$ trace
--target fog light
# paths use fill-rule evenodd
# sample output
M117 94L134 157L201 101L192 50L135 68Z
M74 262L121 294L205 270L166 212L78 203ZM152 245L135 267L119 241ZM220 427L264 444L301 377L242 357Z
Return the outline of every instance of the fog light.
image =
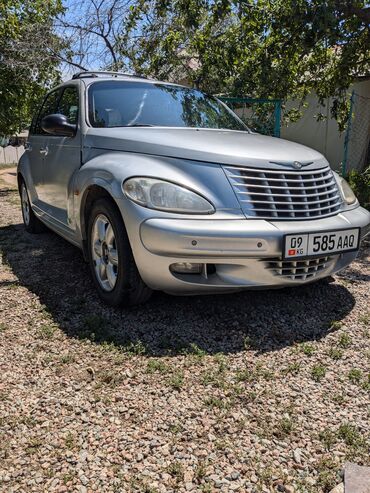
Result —
M171 265L170 268L171 271L176 273L187 274L199 274L201 273L203 268L203 264L197 263L179 262L181 263L176 263Z

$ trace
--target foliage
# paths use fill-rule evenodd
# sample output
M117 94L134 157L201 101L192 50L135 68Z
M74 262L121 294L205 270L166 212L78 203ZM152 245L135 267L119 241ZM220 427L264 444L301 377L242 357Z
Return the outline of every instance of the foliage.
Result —
M356 77L369 73L369 31L370 11L365 0L295 0L256 0L249 2L241 0L106 0L99 2L92 0L68 4L70 8L62 9L61 0L3 0L0 5L0 134L8 134L20 129L29 122L33 107L40 94L58 78L57 66L61 63L81 69L131 70L161 79L186 82L211 93L288 100L295 100L296 104L284 113L284 120L295 121L300 117L307 95L315 90L321 103L331 96L331 114L338 120L341 130L345 126L348 110L347 89ZM326 112L319 112L317 118L326 119Z
M366 208L370 211L370 166L362 172L359 172L355 170L350 171L348 178L349 183L351 187L359 201L362 206Z
M0 135L10 135L23 129L29 124L36 103L44 92L46 87L50 86L58 77L57 67L58 63L56 53L59 49L60 40L53 32L53 21L56 14L62 11L61 0L3 0L0 5Z
M140 26L141 32L129 56L136 70L164 79L187 80L191 84L213 93L266 98L295 99L298 103L289 117L297 120L304 100L309 93L316 92L322 105L327 97L332 97L331 113L344 128L348 112L347 89L357 76L365 74L369 69L369 12L363 0L298 0L293 2L261 0L251 2L232 0L139 0L131 8L132 34ZM319 119L327 116L319 114ZM127 54L127 45L123 48Z

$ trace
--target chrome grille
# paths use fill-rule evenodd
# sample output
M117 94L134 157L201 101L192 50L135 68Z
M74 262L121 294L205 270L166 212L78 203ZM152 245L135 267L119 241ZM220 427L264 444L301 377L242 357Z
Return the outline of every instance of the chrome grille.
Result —
M334 214L341 208L341 197L333 173L329 167L308 171L285 171L224 166L226 174L236 194L244 212L248 216L270 219L300 219L325 217Z
M276 276L292 280L306 280L314 277L321 272L331 267L336 257L325 256L327 257L319 257L312 259L294 260L283 260L279 258L264 260L265 264L265 268L272 272Z

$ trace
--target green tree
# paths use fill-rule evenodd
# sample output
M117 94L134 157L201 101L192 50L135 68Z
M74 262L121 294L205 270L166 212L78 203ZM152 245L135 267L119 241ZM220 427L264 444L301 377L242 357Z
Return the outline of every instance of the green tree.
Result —
M58 68L59 61L58 53L63 43L54 32L53 24L55 16L62 11L61 0L3 0L0 4L0 135L9 135L25 128L30 122L35 105L47 88L58 80L59 75Z
M243 0L139 0L131 8L131 34L140 32L130 53L130 57L136 70L164 79L185 79L195 86L214 93L226 93L230 95L280 98L284 100L291 98L303 101L310 92L315 91L322 103L327 97L333 97L332 114L343 128L347 113L347 89L358 76L368 74L370 66L369 48L370 44L369 22L370 18L369 4L361 0ZM292 119L299 114L293 110L290 115ZM126 30L125 39L130 36Z

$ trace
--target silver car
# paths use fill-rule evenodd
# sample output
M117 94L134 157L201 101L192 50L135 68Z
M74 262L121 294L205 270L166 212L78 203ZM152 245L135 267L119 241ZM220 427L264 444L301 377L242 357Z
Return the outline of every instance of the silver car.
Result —
M257 134L249 130L239 118L218 99L193 89L131 75L84 71L51 91L44 100L31 125L26 151L18 164L18 180L25 226L30 233L40 232L45 225L81 249L90 265L93 279L101 298L110 305L134 304L146 301L154 289L176 294L222 293L251 288L273 288L302 285L328 276L344 268L356 257L361 239L369 232L370 214L360 206L346 181L331 170L327 160L317 151L289 141Z

